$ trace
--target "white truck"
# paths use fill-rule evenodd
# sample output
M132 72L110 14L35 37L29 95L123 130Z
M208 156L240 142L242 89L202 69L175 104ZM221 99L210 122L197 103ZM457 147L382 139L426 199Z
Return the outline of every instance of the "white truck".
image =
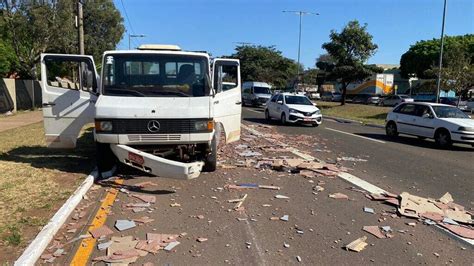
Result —
M104 53L99 78L92 56L60 54L41 54L41 69L44 127L48 148L74 148L81 130L86 124L95 123L94 136L97 148L97 164L100 177L112 171L118 161L151 174L162 177L181 179L190 179L199 176L201 171L214 171L216 167L218 142L222 132L226 143L240 140L241 106L241 85L239 61L234 59L211 59L207 53L182 51L177 45L141 45L138 50L116 51L108 51Z

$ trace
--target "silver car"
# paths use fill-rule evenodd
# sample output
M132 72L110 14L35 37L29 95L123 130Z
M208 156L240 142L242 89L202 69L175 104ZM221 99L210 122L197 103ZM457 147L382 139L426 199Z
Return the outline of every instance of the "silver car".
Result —
M408 102L414 102L414 99L410 97L407 95L391 95L393 96L388 96L383 99L380 103L381 106L396 106L401 103Z

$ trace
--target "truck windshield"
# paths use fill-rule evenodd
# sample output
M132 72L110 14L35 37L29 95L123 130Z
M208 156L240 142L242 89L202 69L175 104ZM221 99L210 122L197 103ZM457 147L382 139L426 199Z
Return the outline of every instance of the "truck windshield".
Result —
M208 65L207 58L203 56L181 55L147 54L111 54L105 56L104 62L103 83L103 94L113 96L142 97L191 97L208 96L210 93L210 84L208 76Z
M266 87L253 87L255 95L256 94L271 94L270 89Z

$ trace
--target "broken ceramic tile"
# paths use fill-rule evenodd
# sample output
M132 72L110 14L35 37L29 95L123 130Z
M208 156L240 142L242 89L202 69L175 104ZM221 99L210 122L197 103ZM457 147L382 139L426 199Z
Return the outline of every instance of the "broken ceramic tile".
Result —
M134 228L136 225L134 221L126 220L117 220L115 224L116 229L120 231L123 231L129 229Z

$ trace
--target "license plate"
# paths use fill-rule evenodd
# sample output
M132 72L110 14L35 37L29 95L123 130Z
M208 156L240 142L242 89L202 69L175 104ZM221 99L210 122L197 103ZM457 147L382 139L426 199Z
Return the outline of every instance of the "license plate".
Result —
M304 118L304 121L312 121L312 119L310 118Z
M139 155L129 152L128 155L128 159L131 161L140 165L143 165L144 164L144 160L143 156Z

